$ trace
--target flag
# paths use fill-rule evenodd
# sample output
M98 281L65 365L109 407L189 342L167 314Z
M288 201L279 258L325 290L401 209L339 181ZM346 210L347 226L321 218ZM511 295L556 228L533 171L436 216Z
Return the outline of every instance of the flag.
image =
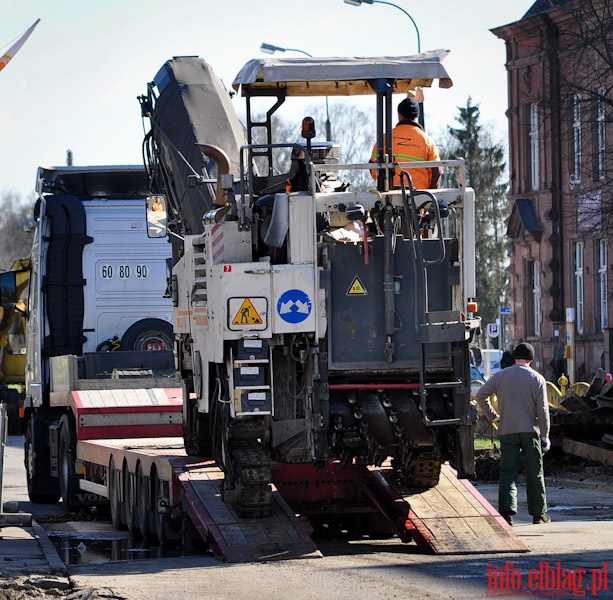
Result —
M28 38L40 21L40 19L37 19L34 24L23 33L0 57L0 71L4 68L24 44Z

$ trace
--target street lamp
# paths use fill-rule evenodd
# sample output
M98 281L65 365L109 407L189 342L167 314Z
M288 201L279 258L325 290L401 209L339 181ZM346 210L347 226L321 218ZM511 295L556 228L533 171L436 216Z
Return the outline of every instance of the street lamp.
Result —
M421 48L420 33L416 23L413 18L406 10L399 6L393 3L382 0L344 0L344 2L350 5L355 6L360 6L362 3L367 4L382 4L391 6L396 8L404 13L411 21L415 29L417 37L417 49L419 54L421 52Z
M407 16L411 21L415 29L417 38L417 47L418 53L421 53L421 48L420 31L413 17L403 8L393 3L382 0L344 0L345 3L354 6L359 6L364 3L370 5L375 4L382 4L391 6L399 10ZM425 121L423 109L423 102L419 102L420 112L419 119L419 123L423 128L425 125Z
M314 56L307 52L299 49L289 48L282 47L266 43L262 43L260 47L261 51L268 54L273 54L278 51L279 52L284 52L288 51L300 53L312 58Z
M506 293L502 290L499 297L500 307L500 323L501 327L500 340L500 345L499 343L500 351L503 352L506 348L505 341L505 324L506 302Z
M277 46L272 44L262 43L260 47L261 51L268 54L273 54L278 51L279 52L286 52L288 51L300 53L308 57L313 58L313 55L303 50L294 48L288 48ZM328 98L326 95L326 120L325 127L326 137L326 141L331 141L331 125L329 115L329 109Z

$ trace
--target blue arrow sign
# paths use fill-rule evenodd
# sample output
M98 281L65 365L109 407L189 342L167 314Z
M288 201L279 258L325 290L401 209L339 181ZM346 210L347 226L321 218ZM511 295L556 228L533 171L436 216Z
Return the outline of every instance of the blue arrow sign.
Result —
M292 289L283 293L279 299L277 305L277 311L280 317L285 321L289 323L296 324L305 320L311 312L312 306L311 301L308 295L302 291L297 289Z

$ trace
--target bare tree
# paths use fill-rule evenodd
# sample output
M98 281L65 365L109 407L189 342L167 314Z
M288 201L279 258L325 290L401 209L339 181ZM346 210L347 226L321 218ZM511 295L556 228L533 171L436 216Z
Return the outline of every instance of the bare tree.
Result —
M311 111L317 123L319 123L321 132L324 133L326 121L329 117L332 141L338 143L340 147L340 162L345 164L356 163L368 163L376 137L375 114L374 109L362 109L352 103L344 101L342 102L329 102L327 109L323 106L312 107ZM340 174L351 182L352 189L367 189L373 186L373 180L368 170Z
M29 256L32 242L32 234L24 231L24 225L27 220L32 218L32 204L23 203L19 195L11 192L5 192L0 199L1 208L0 215L0 269L5 270L9 269L15 260Z
M294 120L283 120L273 116L275 135L274 141L280 143L304 143L300 135L303 116L310 116L315 120L317 133L315 142L325 142L325 123L329 117L331 128L331 141L339 145L340 153L340 162L344 164L355 163L368 163L375 140L376 135L374 110L364 110L348 102L328 102L327 106L323 104L310 106ZM373 186L373 180L368 170L340 174L341 178L351 182L352 189L367 189ZM276 161L279 171L287 170L287 165L289 161L289 152L279 152Z
M608 0L547 0L551 11L544 19L545 25L542 48L553 64L551 70L559 79L559 97L543 98L540 105L550 119L552 130L544 132L546 142L556 143L556 139L562 140L560 151L563 166L560 174L563 179L568 178L568 186L562 186L562 194L575 196L576 201L565 200L562 206L563 220L576 224L576 231L581 234L599 230L602 235L613 235L613 158L610 151L611 144L607 137L607 131L613 119L613 4Z

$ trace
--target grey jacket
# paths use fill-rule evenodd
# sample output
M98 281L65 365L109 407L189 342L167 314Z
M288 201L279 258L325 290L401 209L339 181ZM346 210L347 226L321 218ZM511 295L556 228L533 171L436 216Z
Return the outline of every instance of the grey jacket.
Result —
M550 421L546 382L543 376L526 364L516 364L494 374L477 392L477 402L488 420L492 420L498 415L492 407L489 397L493 394L497 395L500 418L498 434L524 433L533 431L540 434L542 438L549 438Z

